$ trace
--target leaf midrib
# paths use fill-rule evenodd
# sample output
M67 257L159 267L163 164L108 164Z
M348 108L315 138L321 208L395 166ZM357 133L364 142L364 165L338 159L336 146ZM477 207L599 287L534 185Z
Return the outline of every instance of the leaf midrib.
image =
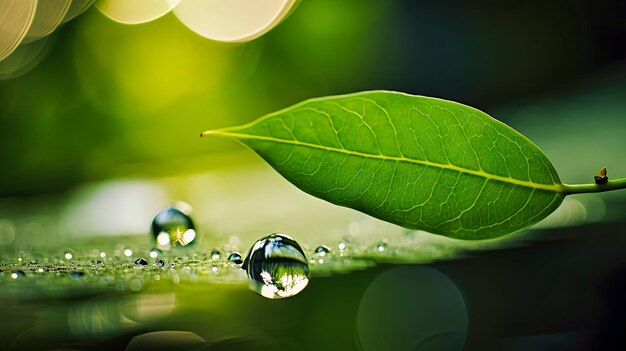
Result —
M507 177L500 176L488 173L481 170L478 171L461 167L451 164L445 164L433 162L425 160L419 160L403 157L383 155L384 154L371 154L340 148L331 147L295 140L283 139L272 137L239 133L233 132L226 129L219 129L205 132L204 135L213 134L232 137L239 139L250 139L267 141L308 147L328 151L374 159L403 162L444 169L447 169L488 179L517 185L533 189L537 189L559 193L563 193L563 188L562 184L543 184Z

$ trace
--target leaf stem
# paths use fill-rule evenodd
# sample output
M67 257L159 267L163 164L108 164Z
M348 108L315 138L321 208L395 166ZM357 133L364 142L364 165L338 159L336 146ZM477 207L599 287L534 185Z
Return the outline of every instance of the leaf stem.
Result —
M592 193L609 191L621 189L626 189L626 178L619 178L621 179L610 180L604 184L577 184L571 185L567 184L563 184L563 194L565 195L587 193Z

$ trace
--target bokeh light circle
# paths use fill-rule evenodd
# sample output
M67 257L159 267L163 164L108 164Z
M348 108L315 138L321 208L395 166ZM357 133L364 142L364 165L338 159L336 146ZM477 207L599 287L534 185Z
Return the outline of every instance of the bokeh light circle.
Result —
M356 331L358 341L363 351L404 350L462 350L466 338L468 326L468 316L464 299L458 288L447 276L432 268L421 266L401 266L389 270L383 273L372 282L362 297L357 314Z
M193 31L202 36L213 40L227 42L242 42L255 39L272 29L286 17L297 4L297 0L231 0L227 1L217 0L183 0L173 11L179 20Z
M95 3L95 7L112 20L126 24L138 24L152 21L159 18L168 13L179 4L181 0L100 0Z

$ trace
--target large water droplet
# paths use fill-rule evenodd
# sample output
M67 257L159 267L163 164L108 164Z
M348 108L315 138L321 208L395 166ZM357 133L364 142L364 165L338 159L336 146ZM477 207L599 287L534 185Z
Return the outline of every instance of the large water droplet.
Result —
M186 246L193 243L196 237L195 227L191 218L180 210L173 208L167 208L156 215L152 223L151 228L152 234L155 238L157 247L163 250L168 250L172 247L179 246Z
M284 298L296 295L306 287L309 281L308 277L310 272L306 256L298 243L287 235L274 233L256 241L250 250L243 264L251 281L251 286L254 291L265 297L272 299Z

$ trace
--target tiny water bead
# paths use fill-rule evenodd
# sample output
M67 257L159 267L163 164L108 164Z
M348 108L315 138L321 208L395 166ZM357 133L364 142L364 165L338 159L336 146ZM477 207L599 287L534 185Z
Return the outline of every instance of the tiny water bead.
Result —
M124 256L129 257L131 257L133 254L133 248L129 246L126 246L123 251Z
M163 259L159 258L158 260L157 258L156 265L159 267L164 267L165 265L165 261Z
M67 249L64 253L64 258L67 260L71 260L74 256L75 254L73 250L71 249Z
M150 250L149 255L151 258L155 258L161 255L162 253L162 251L161 250L157 248L154 248Z
M21 270L13 270L10 275L12 279L18 279L26 276L25 272L24 272Z
M138 259L134 261L135 265L147 266L148 264L147 260L144 258L138 258Z
M319 256L326 256L329 252L330 254L330 249L328 246L324 245L317 246L314 252Z
M342 242L339 242L337 246L340 251L342 251L346 250L347 246L346 242L344 241L340 241Z
M192 220L188 215L177 209L173 208L168 208L156 214L151 226L151 231L156 243L157 247L162 250L168 250L172 247L181 246L186 246L192 244L196 238L196 233L194 224Z
M242 257L240 253L236 252L233 252L229 255L228 260L231 262L237 265L242 265L243 263Z
M213 249L210 253L210 255L209 255L212 260L219 260L221 255L219 250L215 249Z
M288 235L275 233L262 238L255 242L242 265L246 270L253 290L266 298L277 299L294 296L303 290L307 285L309 281L308 277L310 272L306 256L298 243Z
M382 242L378 243L378 244L376 248L378 252L384 252L387 247L387 243L385 242Z

